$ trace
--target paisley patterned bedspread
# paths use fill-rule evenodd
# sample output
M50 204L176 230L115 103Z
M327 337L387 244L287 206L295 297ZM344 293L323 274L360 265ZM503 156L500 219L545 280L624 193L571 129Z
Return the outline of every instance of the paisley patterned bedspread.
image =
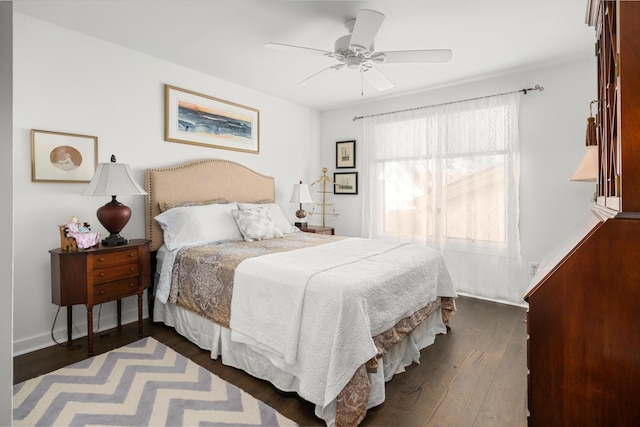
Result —
M229 328L232 290L235 268L245 259L267 254L287 251L331 242L344 237L307 233L291 233L280 239L273 239L250 242L238 241L216 243L184 248L178 251L172 270L171 287L169 300L182 307L225 327Z
M184 308L225 327L229 328L234 277L235 268L245 259L267 254L287 251L332 242L343 237L309 233L292 233L281 239L275 239L251 242L229 242L215 243L180 249L177 255L172 269L170 301ZM409 334L425 319L436 310L441 309L444 323L448 325L448 319L455 306L453 298L443 297L434 301L412 315L400 321L392 329L373 337L378 353L376 357L360 367L354 374L351 380L337 397L336 426L351 426L359 424L365 416L370 387L367 372L377 369L378 361L388 349Z

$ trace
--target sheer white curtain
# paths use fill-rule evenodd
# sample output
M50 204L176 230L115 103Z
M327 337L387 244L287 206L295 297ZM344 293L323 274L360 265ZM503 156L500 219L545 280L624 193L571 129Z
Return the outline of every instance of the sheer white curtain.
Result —
M457 291L477 296L520 303L527 283L522 283L519 230L519 152L518 129L519 94L513 93L479 99L364 118L363 214L362 235L367 237L424 242L440 250L444 257Z

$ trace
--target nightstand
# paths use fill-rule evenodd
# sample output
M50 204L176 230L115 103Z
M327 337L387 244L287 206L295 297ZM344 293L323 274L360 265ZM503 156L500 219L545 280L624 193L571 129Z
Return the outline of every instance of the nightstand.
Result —
M60 249L53 249L49 251L51 255L51 282L52 302L57 305L67 307L68 346L72 341L72 306L76 304L85 304L87 311L88 348L89 357L93 355L93 309L94 305L117 300L117 317L118 327L121 328L121 298L138 295L138 322L139 336L142 337L142 298L144 290L151 284L149 242L145 240L129 240L128 244L108 247L101 245L97 247L73 252Z
M311 233L321 234L334 235L334 227L327 227L319 226L309 225L305 227L299 227L300 230L304 232Z

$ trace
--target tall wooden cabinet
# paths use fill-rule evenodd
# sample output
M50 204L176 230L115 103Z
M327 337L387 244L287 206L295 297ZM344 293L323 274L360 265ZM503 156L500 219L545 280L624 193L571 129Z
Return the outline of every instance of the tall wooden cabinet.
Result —
M640 212L640 127L637 123L640 118L640 45L640 6L637 1L591 1L591 7L595 12L592 24L595 28L597 37L596 50L598 61L598 137L600 157L600 172L597 184L597 205L621 212Z
M533 280L524 299L530 304L527 317L528 339L528 392L529 426L583 426L640 425L640 401L638 397L640 380L640 1L593 1L589 2L591 24L596 28L598 64L598 117L599 177L597 183L597 201L576 232L558 251Z

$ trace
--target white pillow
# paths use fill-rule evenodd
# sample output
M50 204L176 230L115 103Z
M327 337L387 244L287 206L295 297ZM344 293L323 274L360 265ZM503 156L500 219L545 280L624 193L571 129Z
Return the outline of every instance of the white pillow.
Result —
M207 205L172 208L156 216L156 220L164 231L164 243L170 251L184 246L227 240L239 240L243 238L230 211L238 209L236 203L227 204L211 204Z
M283 233L277 226L271 216L269 206L263 206L254 209L234 210L231 212L235 220L240 231L244 237L245 241L251 241L271 239L284 237Z
M285 234L299 232L299 229L291 224L285 217L279 205L272 203L263 204L245 203L237 203L239 209L243 210L248 209L253 209L258 207L267 206L269 207L270 212L272 219L280 230Z

